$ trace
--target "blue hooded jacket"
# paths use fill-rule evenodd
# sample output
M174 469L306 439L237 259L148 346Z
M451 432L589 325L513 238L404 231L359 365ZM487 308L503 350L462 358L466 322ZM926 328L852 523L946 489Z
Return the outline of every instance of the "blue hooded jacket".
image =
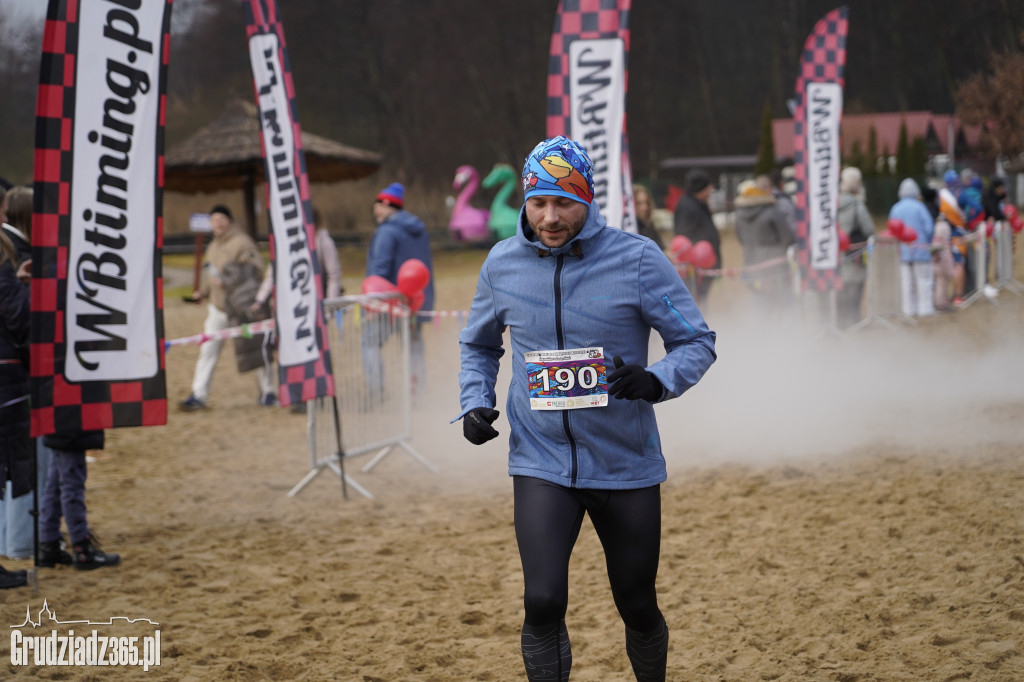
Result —
M906 263L915 262L931 262L932 258L929 247L933 238L935 221L921 200L921 195L919 187L913 179L907 178L901 182L898 192L899 200L891 209L889 215L889 219L898 219L916 231L917 238L914 244L900 244L901 261Z
M503 351L502 335L509 328L513 358L512 378L506 408L509 425L509 474L535 477L565 486L602 489L631 489L654 485L666 480L666 468L652 403L610 397L606 407L562 410L531 410L524 352L603 346L607 373L613 370L612 357L621 356L625 364L637 363L656 375L664 388L662 401L678 396L697 383L716 358L715 339L673 265L650 239L607 226L596 204L591 204L584 226L578 236L562 247L547 250L534 236L521 209L516 236L495 244L482 267L467 326L460 334L461 360L461 416L473 408L494 406L496 398L494 387ZM665 344L667 356L647 368L650 329L658 330Z
M379 275L396 285L399 267L407 260L418 259L426 265L431 274L430 281L424 291L424 302L420 310L433 310L434 300L434 282L432 258L428 236L424 224L418 217L404 210L398 210L378 225L370 244L366 267L366 276Z

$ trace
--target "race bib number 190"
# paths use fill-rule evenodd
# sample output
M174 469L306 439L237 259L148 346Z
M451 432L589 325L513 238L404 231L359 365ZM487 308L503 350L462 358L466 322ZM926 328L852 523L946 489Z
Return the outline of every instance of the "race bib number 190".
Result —
M532 410L558 410L608 406L608 390L603 348L590 348L528 352L524 354L529 380L530 405Z

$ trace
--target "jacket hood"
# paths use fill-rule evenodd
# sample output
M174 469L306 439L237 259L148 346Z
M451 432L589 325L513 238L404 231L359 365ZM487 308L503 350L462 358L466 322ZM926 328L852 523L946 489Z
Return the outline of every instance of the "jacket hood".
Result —
M840 174L840 179L839 190L841 194L859 194L863 188L862 174L859 168L855 167L845 167Z
M542 251L549 255L555 256L573 252L575 248L577 256L580 249L584 253L588 250L587 245L590 240L594 239L607 224L600 212L600 208L595 200L589 206L586 220L579 234L563 246L549 249L542 244L528 224L525 214L525 204L520 210L515 239L523 245L540 252Z
M404 231L410 236L419 236L425 232L425 227L422 221L413 214L403 210L399 210L391 215L384 222L389 223L398 227Z
M901 183L898 190L898 197L902 199L907 198L921 199L921 194L920 189L917 183L911 178L906 178Z

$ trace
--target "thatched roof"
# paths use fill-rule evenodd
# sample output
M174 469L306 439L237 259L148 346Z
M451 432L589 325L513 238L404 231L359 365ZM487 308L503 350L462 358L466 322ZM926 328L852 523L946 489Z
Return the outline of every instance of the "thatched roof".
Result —
M228 104L218 118L167 153L165 160L165 190L189 193L199 193L243 189L247 180L264 181L264 169L261 151L257 108L254 103L244 100L237 100ZM352 147L303 131L302 140L310 182L316 183L358 179L376 171L381 163L381 154Z

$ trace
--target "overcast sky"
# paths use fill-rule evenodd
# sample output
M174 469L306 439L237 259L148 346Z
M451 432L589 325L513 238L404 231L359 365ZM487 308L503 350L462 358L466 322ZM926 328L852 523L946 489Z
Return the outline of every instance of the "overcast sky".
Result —
M30 22L41 23L45 17L47 5L46 0L0 0L2 4L6 20L19 23L24 22Z
M5 24L4 28L11 28L6 24L21 25L31 22L41 26L45 17L47 4L46 0L0 0L0 10L2 10L2 19Z
M48 0L0 0L1 20L6 24L0 27L0 33L7 33L11 29L33 24L41 27L45 18ZM174 31L186 29L193 12L193 7L200 5L194 0L185 0L180 2L175 2L172 17Z

